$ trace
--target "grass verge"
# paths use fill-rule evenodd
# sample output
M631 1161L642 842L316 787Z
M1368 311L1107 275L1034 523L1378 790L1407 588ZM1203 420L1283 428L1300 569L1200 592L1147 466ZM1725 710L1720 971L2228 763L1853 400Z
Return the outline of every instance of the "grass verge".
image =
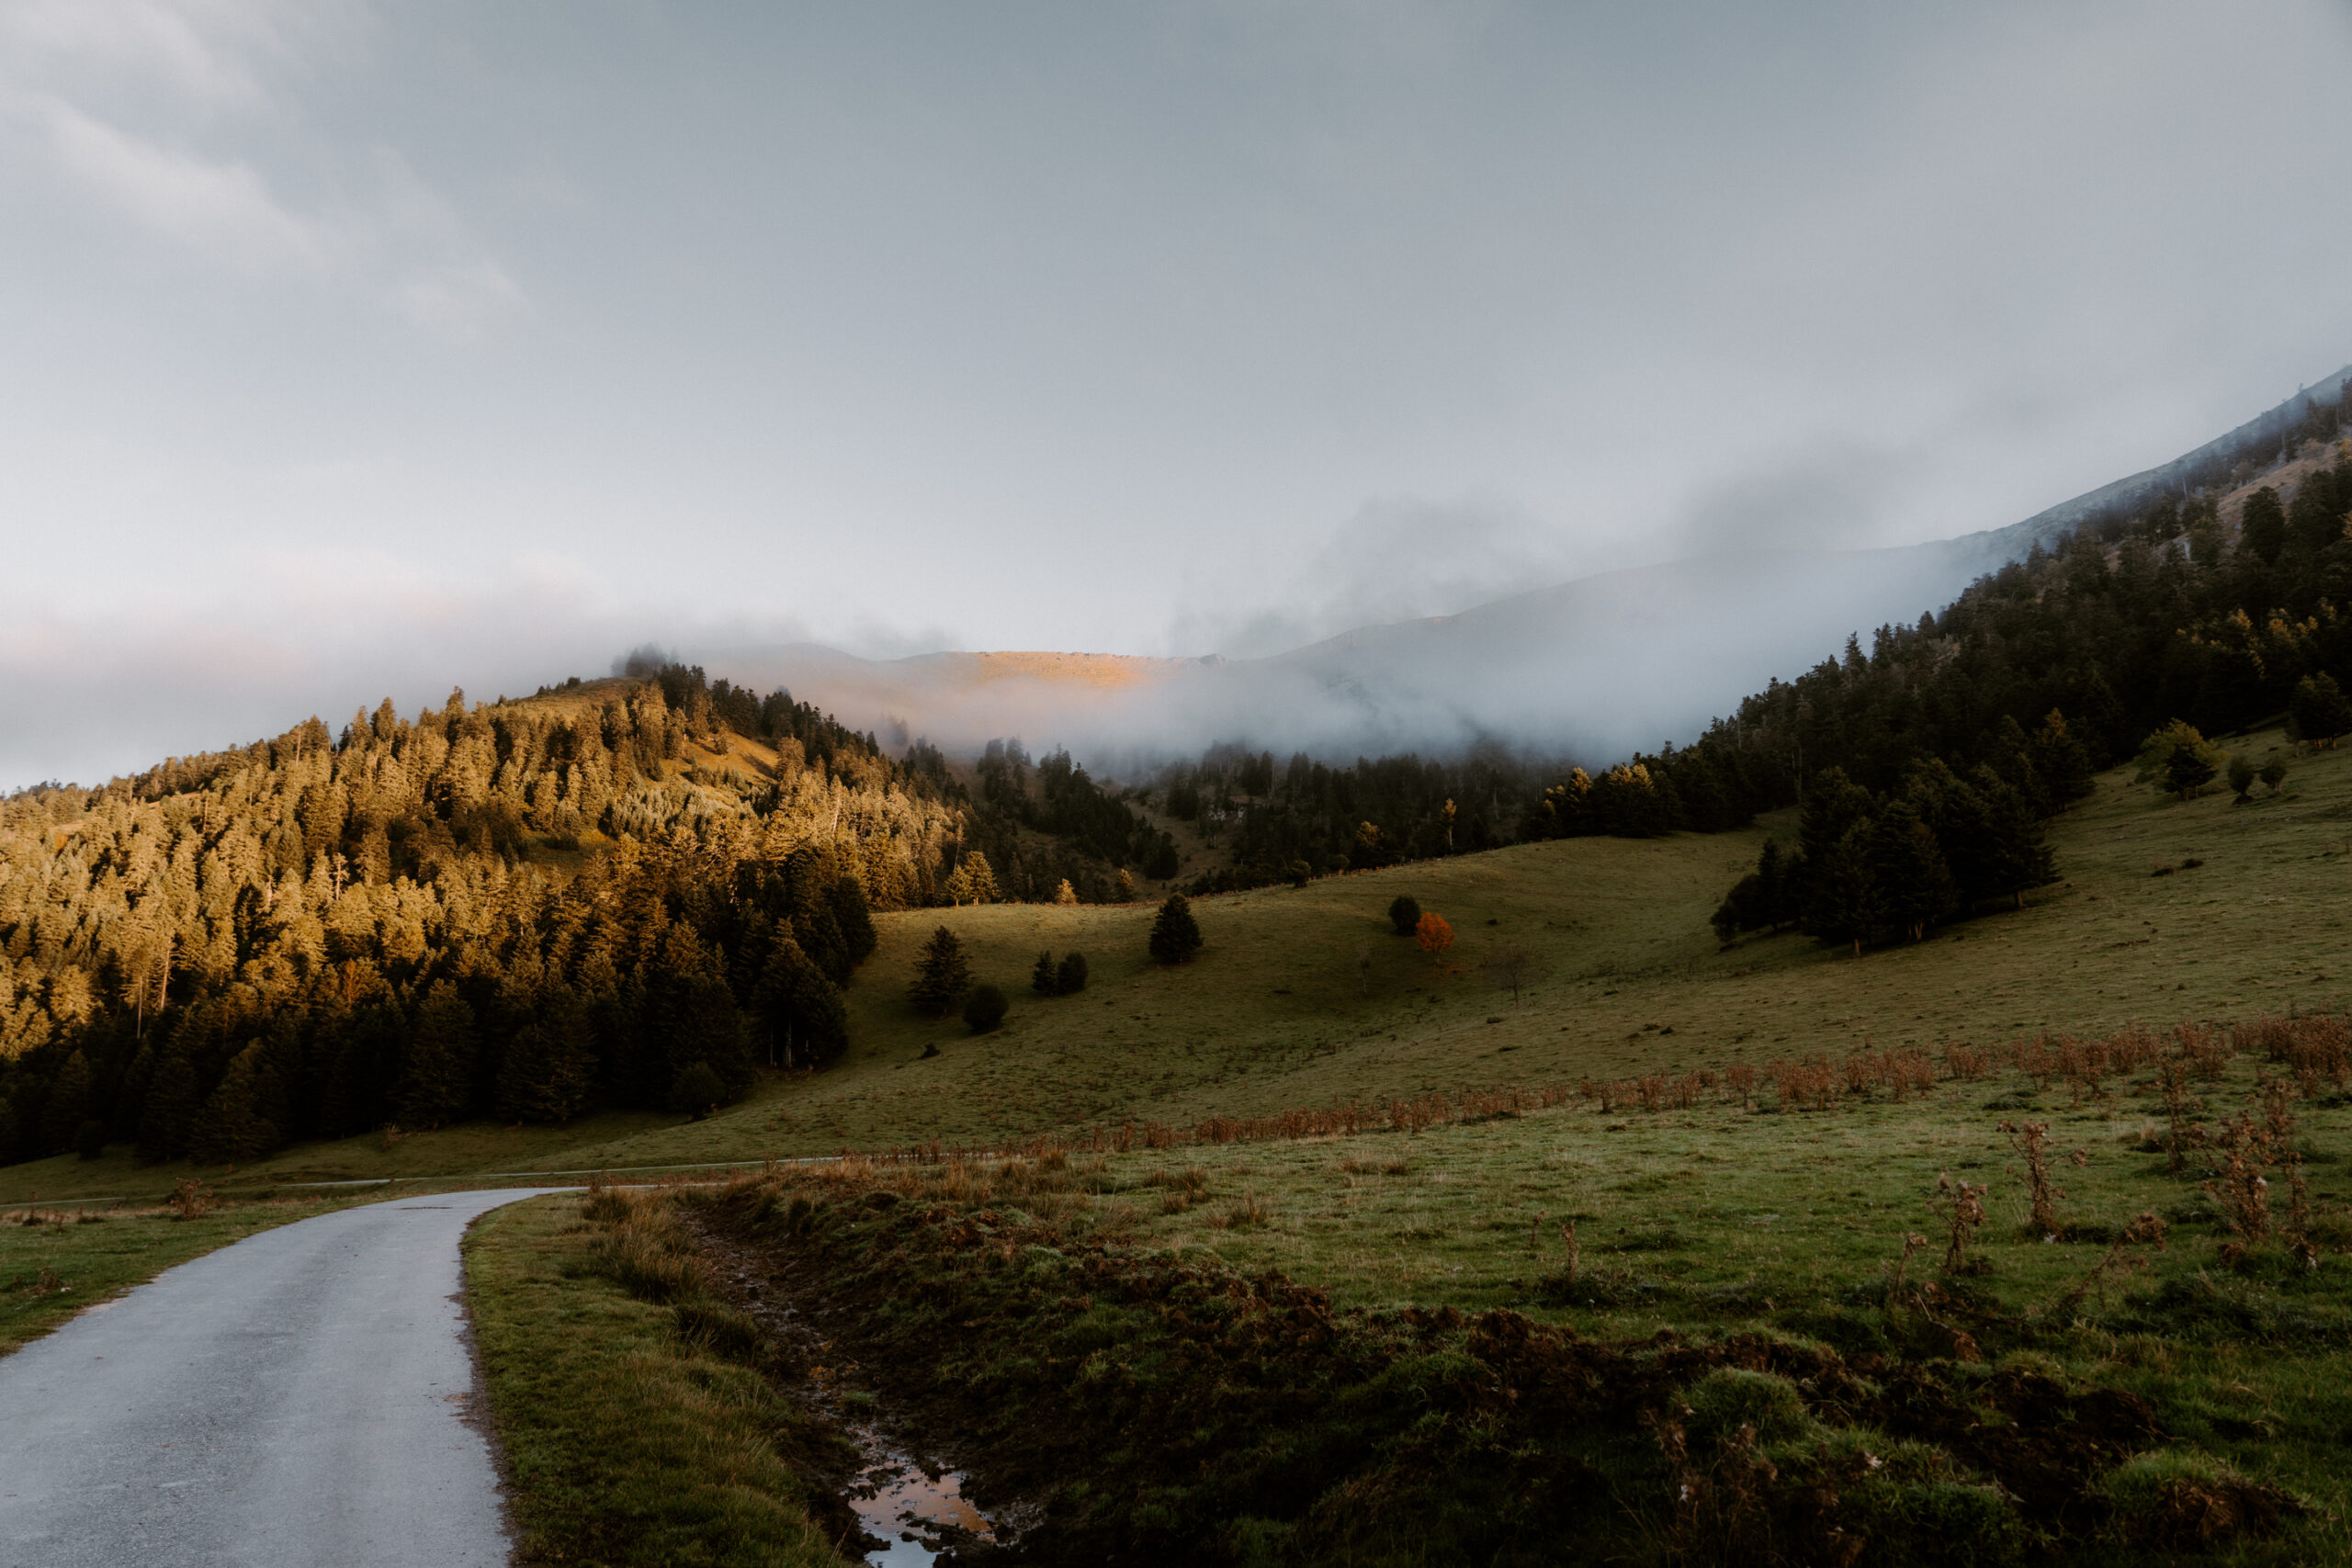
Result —
M464 1247L467 1286L492 1418L503 1448L520 1564L701 1565L781 1568L844 1562L832 1545L852 1529L829 1493L803 1479L839 1466L841 1452L777 1393L762 1371L756 1335L707 1295L700 1262L659 1199L608 1191L585 1198L569 1194L507 1205L482 1217Z

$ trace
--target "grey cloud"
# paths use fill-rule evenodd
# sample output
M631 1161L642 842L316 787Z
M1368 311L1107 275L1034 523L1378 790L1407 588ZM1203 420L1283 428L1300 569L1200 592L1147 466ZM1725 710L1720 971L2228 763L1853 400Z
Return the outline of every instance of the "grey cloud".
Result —
M1682 525L1679 548L1690 555L1760 549L1832 549L1862 547L1883 543L1905 478L1917 476L1917 468L1887 453L1855 444L1818 444L1753 473L1717 482L1693 499Z
M1201 596L1174 617L1166 645L1182 652L1217 652L1234 658L1258 658L1295 649L1359 626L1454 614L1488 600L1574 576L1575 554L1561 532L1508 507L1490 502L1391 499L1369 502L1336 529L1299 566L1225 594Z

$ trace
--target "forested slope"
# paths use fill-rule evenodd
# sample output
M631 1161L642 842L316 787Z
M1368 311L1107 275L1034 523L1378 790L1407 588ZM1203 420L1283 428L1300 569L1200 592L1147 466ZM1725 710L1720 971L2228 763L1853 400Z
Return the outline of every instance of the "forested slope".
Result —
M0 803L0 1157L131 1139L150 1157L246 1158L290 1138L463 1119L564 1120L587 1105L684 1105L726 1097L762 1062L821 1062L845 1043L839 988L874 944L867 910L931 901L961 822L938 788L805 705L704 683L699 671L664 669L650 679L569 685L534 699L398 716L389 703L334 734L316 719L243 750L180 760L100 788L27 791Z

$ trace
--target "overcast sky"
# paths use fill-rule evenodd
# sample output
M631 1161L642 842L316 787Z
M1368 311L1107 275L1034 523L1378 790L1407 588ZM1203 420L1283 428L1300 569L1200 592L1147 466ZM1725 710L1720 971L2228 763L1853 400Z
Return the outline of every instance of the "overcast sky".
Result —
M1516 587L1748 543L1899 543L1997 526L2209 438L2352 356L2352 205L2342 195L2352 6L2330 4L1633 5L650 5L577 0L0 0L0 785L104 773L358 705L595 672L626 643L812 637L872 653L952 647L1257 653L1361 619L1450 610Z

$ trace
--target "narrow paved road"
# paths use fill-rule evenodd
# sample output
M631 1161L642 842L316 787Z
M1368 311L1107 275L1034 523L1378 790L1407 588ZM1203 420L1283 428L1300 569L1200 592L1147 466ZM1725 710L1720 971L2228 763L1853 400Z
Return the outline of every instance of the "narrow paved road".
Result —
M475 1371L462 1334L458 1242L467 1224L484 1211L535 1195L529 1189L413 1197L314 1217L261 1234L172 1269L0 1361L0 1563L8 1568L170 1568L198 1564L260 1568L489 1568L507 1562L508 1546L490 1444L475 1424Z

